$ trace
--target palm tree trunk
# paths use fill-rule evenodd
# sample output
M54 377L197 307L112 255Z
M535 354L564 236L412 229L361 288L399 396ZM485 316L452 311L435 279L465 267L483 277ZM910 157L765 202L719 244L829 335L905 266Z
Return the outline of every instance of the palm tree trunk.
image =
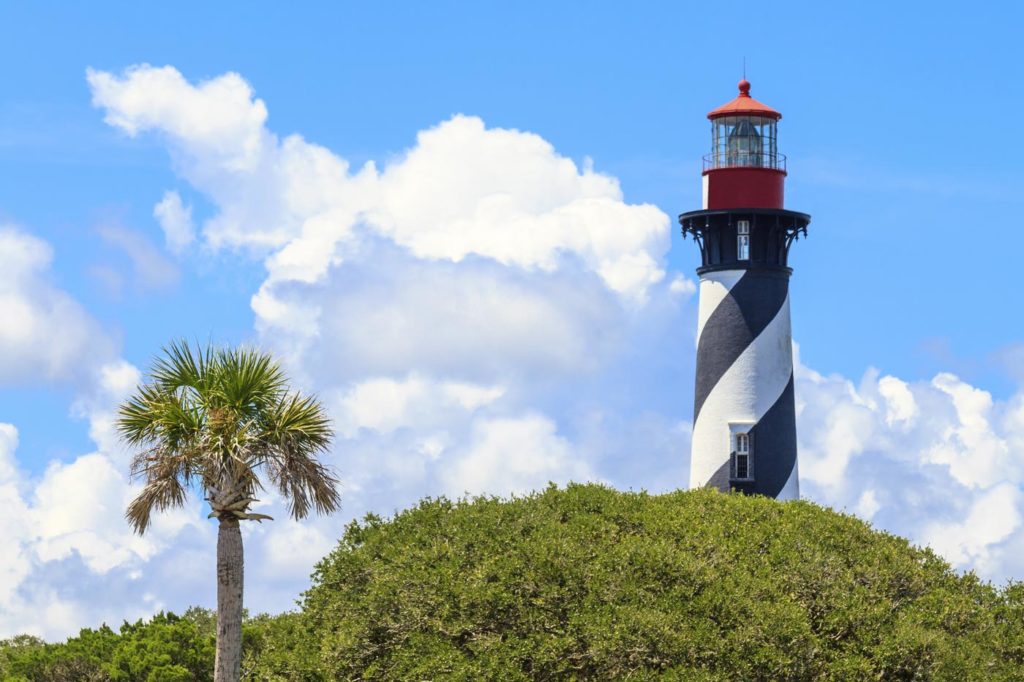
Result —
M243 546L238 519L228 514L219 519L217 554L217 634L216 643L215 682L239 682L241 670L242 613L243 605Z

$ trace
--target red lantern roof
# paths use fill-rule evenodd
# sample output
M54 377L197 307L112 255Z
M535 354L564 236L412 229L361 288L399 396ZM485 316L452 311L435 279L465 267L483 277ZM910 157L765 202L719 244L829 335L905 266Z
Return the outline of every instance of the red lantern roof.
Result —
M746 79L739 81L739 96L709 113L708 118L713 119L725 116L742 115L755 115L769 117L778 120L782 117L780 113L750 97L750 84Z

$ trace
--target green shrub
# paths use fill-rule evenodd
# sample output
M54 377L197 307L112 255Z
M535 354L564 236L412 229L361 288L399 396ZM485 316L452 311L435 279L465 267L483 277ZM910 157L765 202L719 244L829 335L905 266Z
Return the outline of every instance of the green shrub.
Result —
M38 682L187 682L211 680L214 660L214 634L190 618L161 613L146 622L124 623L117 633L105 625L96 630L86 629L63 643L47 644L32 638L16 638L0 644L0 657L4 679ZM189 614L209 619L209 613L199 609L190 609Z
M848 516L811 504L699 491L656 496L619 492L596 485L572 485L515 499L427 500L387 521L373 515L350 525L337 548L318 565L299 612L245 619L243 630L243 679L252 681L405 680L777 680L851 681L866 680L1024 680L1024 583L997 589L969 574L959 575L937 556ZM104 626L53 645L25 635L0 643L0 678L7 680L171 682L212 679L215 619L211 611L191 608L181 617L166 613L113 630Z
M374 515L350 526L338 548L318 565L303 603L306 634L318 642L321 667L306 679L499 679L844 680L1023 680L1024 631L1021 586L999 591L970 574L960 576L929 550L911 547L905 540L875 531L858 519L803 502L780 503L770 499L699 491L656 496L619 492L597 485L573 485L507 501L484 497L469 501L427 500L386 523Z

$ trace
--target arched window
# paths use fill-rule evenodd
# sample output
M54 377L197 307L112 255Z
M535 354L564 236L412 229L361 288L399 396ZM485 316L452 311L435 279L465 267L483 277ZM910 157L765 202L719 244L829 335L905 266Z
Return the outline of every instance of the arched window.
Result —
M752 459L753 451L751 434L747 433L735 433L734 464L733 462L734 478L740 480L748 480L753 479L753 464Z

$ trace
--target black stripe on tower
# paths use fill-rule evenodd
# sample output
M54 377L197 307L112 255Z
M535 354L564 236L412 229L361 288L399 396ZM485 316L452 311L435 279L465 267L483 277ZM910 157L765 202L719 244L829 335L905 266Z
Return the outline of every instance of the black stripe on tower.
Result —
M796 468L797 462L797 442L795 416L794 380L792 373L786 388L773 405L751 430L755 451L755 479L752 491L745 491L775 497L780 494Z
M786 388L766 414L758 421L751 431L751 442L754 449L754 480L749 482L732 480L731 457L718 469L706 485L725 491L733 489L749 494L758 494L775 497L781 493L794 471L797 463L797 443L796 436L794 383L792 375Z
M788 294L788 271L763 271L747 270L722 300L709 317L702 330L698 341L694 414L695 422L708 396L728 369L776 316L785 302Z

